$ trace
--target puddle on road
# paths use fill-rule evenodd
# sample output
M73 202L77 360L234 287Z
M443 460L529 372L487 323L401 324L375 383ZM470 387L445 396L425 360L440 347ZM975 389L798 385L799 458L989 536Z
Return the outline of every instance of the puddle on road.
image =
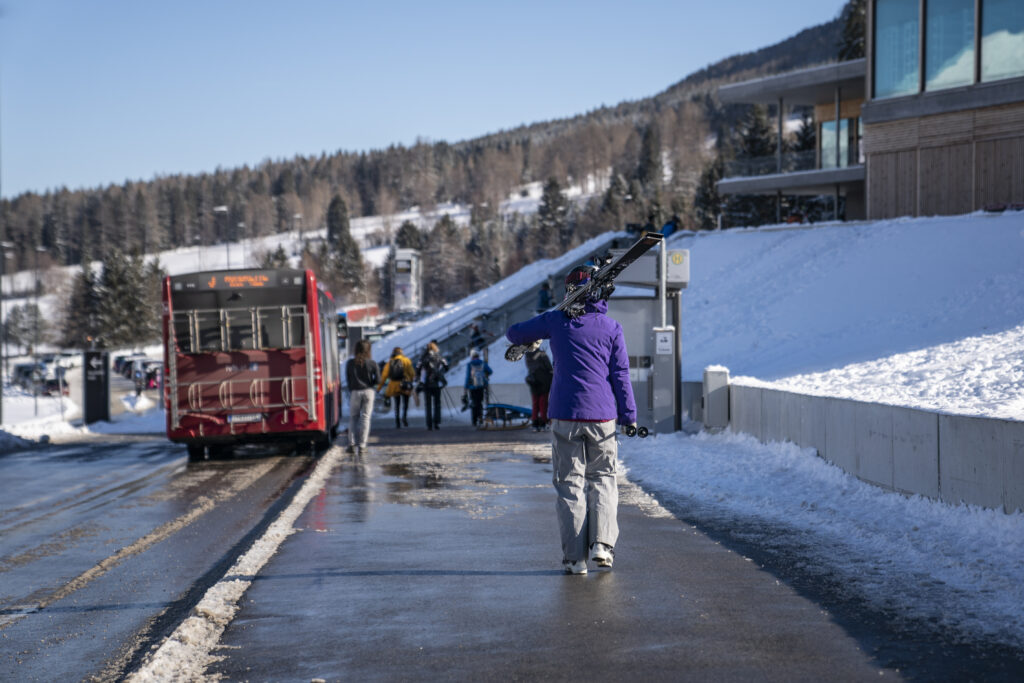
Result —
M536 467L537 453L510 452L505 446L487 449L478 444L470 448L449 445L445 447L417 446L380 448L375 450L377 457L370 456L379 466L387 502L439 509L461 509L474 518L488 519L504 515L516 502L506 497L511 491L549 486L550 472Z

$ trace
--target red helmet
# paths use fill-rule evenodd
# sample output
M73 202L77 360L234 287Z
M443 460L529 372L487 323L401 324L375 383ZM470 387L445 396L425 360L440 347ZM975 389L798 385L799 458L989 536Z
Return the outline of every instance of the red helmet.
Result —
M566 293L570 293L577 288L585 285L591 278L593 274L597 270L594 266L586 265L582 265L574 268L566 275L565 279Z

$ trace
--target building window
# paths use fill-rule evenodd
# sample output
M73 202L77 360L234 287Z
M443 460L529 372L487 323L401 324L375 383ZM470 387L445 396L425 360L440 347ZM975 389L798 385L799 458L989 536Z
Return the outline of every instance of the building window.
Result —
M877 0L875 8L874 85L876 98L884 98L917 93L919 89L919 0Z
M984 0L982 7L981 81L990 81L1020 76L1024 75L1024 3L1019 0Z
M928 0L927 7L925 46L925 90L935 90L972 84L974 80L974 0Z
M857 133L860 126L860 117L852 119L841 119L839 127L839 159L837 164L836 157L836 120L825 121L821 123L820 141L821 169L840 168L863 162L860 157Z

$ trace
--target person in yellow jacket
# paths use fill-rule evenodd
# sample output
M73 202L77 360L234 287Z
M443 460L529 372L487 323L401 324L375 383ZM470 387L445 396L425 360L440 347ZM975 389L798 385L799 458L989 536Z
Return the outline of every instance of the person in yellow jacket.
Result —
M394 347L389 360L384 366L378 391L386 386L385 396L393 400L395 411L396 428L409 427L407 417L409 399L413 392L413 381L415 377L415 371L412 361L403 354L401 347Z

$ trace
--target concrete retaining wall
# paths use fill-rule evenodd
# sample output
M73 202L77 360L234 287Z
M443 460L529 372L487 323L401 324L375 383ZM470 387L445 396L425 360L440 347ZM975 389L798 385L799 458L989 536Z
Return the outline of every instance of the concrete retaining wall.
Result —
M732 382L730 386L730 428L752 435L762 442L787 441L816 450L821 457L865 481L895 491L918 494L955 504L972 504L1011 512L1024 508L1024 422L988 418L948 415L922 410L832 398L810 396Z

